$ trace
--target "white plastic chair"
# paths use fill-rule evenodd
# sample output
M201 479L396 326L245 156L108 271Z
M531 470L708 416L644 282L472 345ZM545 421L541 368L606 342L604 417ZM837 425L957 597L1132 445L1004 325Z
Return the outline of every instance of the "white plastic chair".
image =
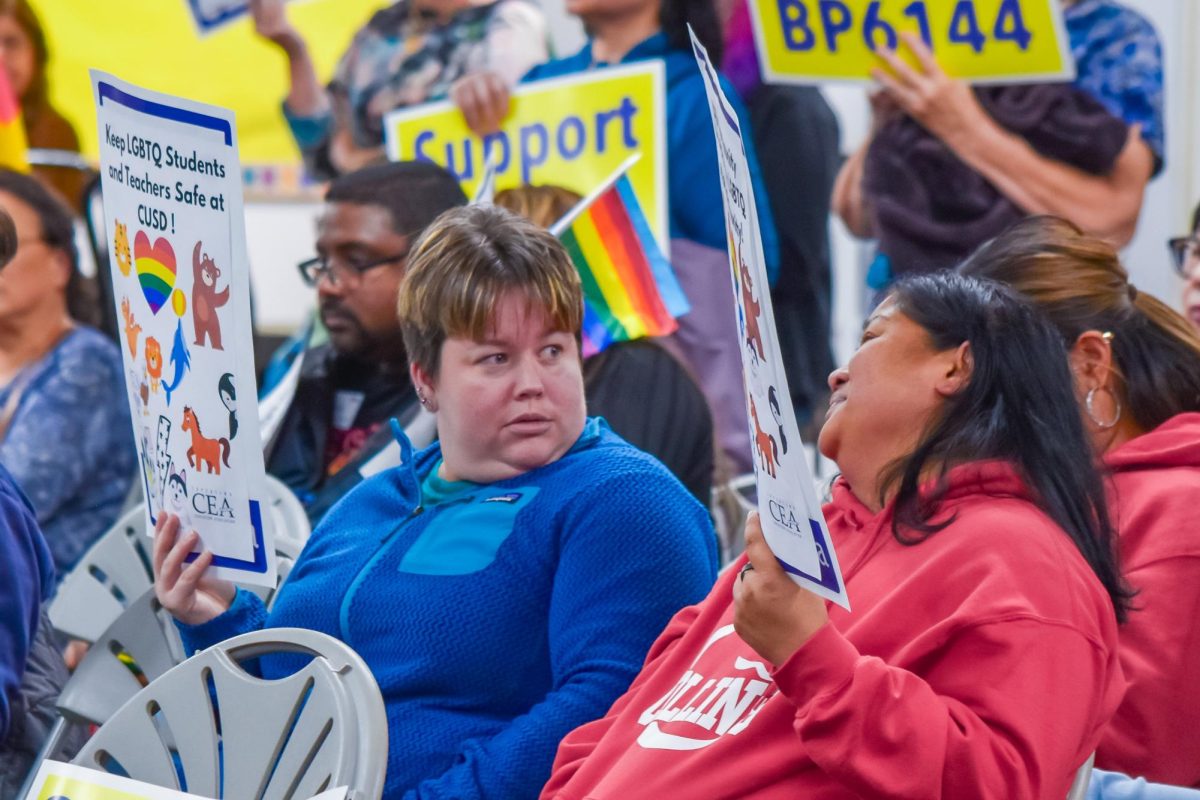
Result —
M1095 759L1095 753L1092 753L1077 772L1075 778L1069 791L1066 800L1082 800L1086 797L1089 784Z
M350 647L324 634L302 629L269 629L238 636L195 655L144 687L101 727L72 763L207 797L246 800L287 800L310 797L330 788L346 785L353 800L379 800L383 790L388 748L387 722L382 696L367 666ZM303 668L282 680L263 680L246 672L242 664L265 654L292 653L314 657Z
M88 549L73 570L64 578L48 608L51 623L56 630L71 638L95 642L133 601L142 595L152 585L149 545L149 538L145 536L145 506L138 505L123 516Z
M60 748L68 747L75 731L104 723L148 682L164 674L185 659L182 642L171 616L160 606L151 587L130 604L88 650L64 686L56 703L59 716L34 762L26 782L30 781L43 761L60 757ZM19 796L25 797L27 787Z
M287 539L302 548L311 533L311 524L303 505L290 488L269 473L266 477L266 502L275 524L275 537Z

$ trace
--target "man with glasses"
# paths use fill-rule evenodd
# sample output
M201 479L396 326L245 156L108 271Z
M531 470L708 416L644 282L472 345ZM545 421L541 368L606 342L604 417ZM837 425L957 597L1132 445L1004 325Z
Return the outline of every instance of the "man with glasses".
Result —
M406 355L397 316L397 295L409 249L423 230L443 212L467 201L453 174L429 162L399 162L374 166L342 176L331 182L317 226L317 256L298 265L306 282L317 290L320 321L328 334L328 342L307 351L296 392L267 461L268 470L298 493L314 523L370 470L371 460L393 440L386 422L395 416L418 447L430 443L434 429L423 416L408 375Z
M1185 282L1183 290L1183 313L1196 328L1200 330L1200 206L1197 206L1192 218L1192 231L1190 236L1172 239L1168 242L1172 255L1175 268Z

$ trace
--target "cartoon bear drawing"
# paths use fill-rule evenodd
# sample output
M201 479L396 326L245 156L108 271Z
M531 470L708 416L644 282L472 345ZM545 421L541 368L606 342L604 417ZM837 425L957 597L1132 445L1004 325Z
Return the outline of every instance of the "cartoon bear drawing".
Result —
M218 293L215 285L222 272L207 254L201 255L202 242L198 241L195 246L193 254L193 271L194 281L192 289L191 305L195 334L195 345L205 346L205 339L210 340L212 349L223 350L217 309L229 302L230 290L228 286Z

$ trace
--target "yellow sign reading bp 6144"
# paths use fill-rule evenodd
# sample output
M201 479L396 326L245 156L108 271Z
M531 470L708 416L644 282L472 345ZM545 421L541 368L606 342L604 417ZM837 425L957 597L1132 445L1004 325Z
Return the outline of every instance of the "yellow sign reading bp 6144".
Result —
M916 63L898 37L908 31L923 39L946 74L978 83L1024 82L1073 79L1075 70L1063 21L1060 0L751 0L750 7L764 79L771 82L808 83L827 80L868 81L871 68L883 64L873 51L883 46L896 50L911 63Z
M499 132L480 138L469 130L459 109L447 101L389 113L384 124L389 158L395 160L424 159L443 165L458 177L468 197L472 195L485 170L488 152L493 155L497 190L525 184L554 184L587 195L636 152L643 156L629 169L629 178L655 235L664 250L668 243L667 204L667 168L665 150L665 80L661 62L607 68L579 75L529 83L515 88L510 112Z

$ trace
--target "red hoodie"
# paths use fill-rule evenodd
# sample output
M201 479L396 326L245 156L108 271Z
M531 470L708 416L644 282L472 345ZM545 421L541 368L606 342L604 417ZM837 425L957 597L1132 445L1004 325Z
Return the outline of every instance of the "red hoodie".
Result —
M1120 659L1131 686L1103 738L1097 754L1097 766L1144 777L1152 781L1200 788L1200 413L1184 413L1107 454L1105 460L1112 473L1111 512L1118 527L1123 570L1130 585L1139 592L1133 601L1136 608L1120 631Z
M641 798L790 800L836 798L1040 798L1063 800L1076 770L1094 749L1125 688L1117 657L1117 628L1109 597L1067 536L1027 499L1029 494L1009 466L992 461L953 469L943 511L956 515L948 526L917 546L900 545L891 533L891 508L875 516L839 481L825 510L855 611L829 606L830 622L779 668L774 670L733 632L732 584L742 560L726 571L703 604L680 611L655 644L637 680L602 719L574 730L561 744L543 800L634 800Z

